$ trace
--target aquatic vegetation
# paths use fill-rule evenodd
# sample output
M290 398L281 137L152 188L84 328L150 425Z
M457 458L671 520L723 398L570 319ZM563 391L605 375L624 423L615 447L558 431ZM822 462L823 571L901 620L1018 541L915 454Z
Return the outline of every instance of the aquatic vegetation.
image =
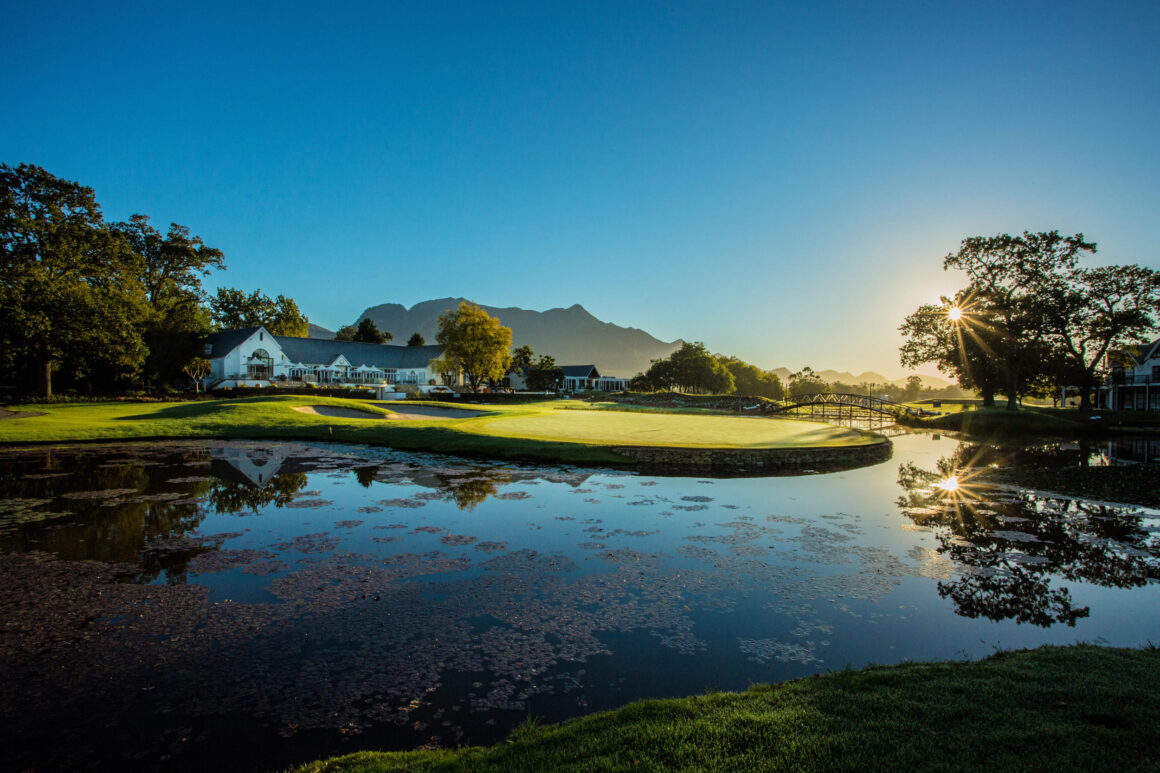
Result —
M839 507L797 502L810 483L803 479L766 482L651 478L571 468L491 465L351 446L218 442L44 452L0 452L0 475L9 498L0 501L0 617L0 719L0 741L19 747L26 766L77 767L66 749L101 748L113 767L124 748L155 762L167 753L211 761L222 720L291 753L321 741L407 748L500 738L530 711L561 718L663 691L697 692L726 672L733 686L838 667L861 657L865 642L899 644L916 631L978 617L1005 621L1004 637L1024 635L1013 621L1084 626L1084 586L1116 587L1155 605L1157 517L1146 511L1051 499L1026 491L981 489L971 477L955 493L929 485L946 474L917 464L903 471L903 502L859 492ZM95 717L134 716L135 720L112 728ZM69 730L48 730L45 705ZM74 470L69 476L33 477L64 465ZM892 484L894 468L864 471ZM988 652L987 627L969 639ZM821 488L840 491L842 479L830 477ZM69 732L69 744L41 743Z

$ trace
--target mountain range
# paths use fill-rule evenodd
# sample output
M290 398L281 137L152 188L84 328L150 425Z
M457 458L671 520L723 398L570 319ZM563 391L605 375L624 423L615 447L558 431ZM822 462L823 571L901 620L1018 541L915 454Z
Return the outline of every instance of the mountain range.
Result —
M896 379L890 379L879 373L871 371L867 371L856 376L846 371L826 370L814 371L818 377L827 383L840 382L847 385L856 386L863 383L870 384L882 384L887 383L899 386L906 386L907 377ZM950 385L949 381L923 374L918 374L922 380L924 386L929 388L940 389ZM771 369L785 384L792 370L783 367Z
M685 343L680 339L670 342L662 341L642 330L600 321L579 304L564 308L553 308L542 312L514 307L479 306L512 330L513 348L528 345L537 354L551 355L561 365L595 364L602 375L629 378L647 369L651 360L666 357ZM400 304L387 303L367 308L354 322L370 318L380 330L390 331L396 344L405 343L415 331L429 343L435 343L438 319L444 312L457 308L463 298L444 298L420 302L409 309ZM312 325L310 337L332 338L335 333Z
M479 304L490 315L497 318L513 332L513 348L528 344L536 354L551 354L560 365L595 364L602 374L629 378L648 369L651 360L666 357L685 343L680 339L665 343L642 330L601 321L578 304L565 308L553 308L542 312L515 307L496 307ZM429 343L435 343L438 319L445 311L456 309L463 298L444 298L421 302L408 309L403 305L390 303L369 307L357 317L355 324L368 316L380 330L390 331L396 344L404 344L416 331ZM839 381L846 384L875 383L905 384L905 379L890 380L878 373L868 371L856 376L846 371L820 370L816 375L828 382ZM334 332L311 323L309 336L313 338L334 338ZM924 385L935 388L946 386L949 381L922 375ZM772 369L784 383L791 371L785 367Z

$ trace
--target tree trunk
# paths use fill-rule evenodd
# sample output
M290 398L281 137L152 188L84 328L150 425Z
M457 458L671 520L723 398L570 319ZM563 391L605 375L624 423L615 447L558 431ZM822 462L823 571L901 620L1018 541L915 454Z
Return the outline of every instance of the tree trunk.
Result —
M43 397L48 398L52 398L52 372L53 360L47 356L41 359L40 368L40 390Z
M1005 391L1007 402L1006 410L1011 411L1018 411L1018 383L1017 378L1013 375L1008 375L1005 381Z
M1087 414L1092 412L1092 404L1091 400L1092 388L1092 384L1086 381L1081 384L1080 402L1079 409L1080 413Z
M990 386L980 388L979 390L981 394L983 407L994 407L995 401L994 389Z

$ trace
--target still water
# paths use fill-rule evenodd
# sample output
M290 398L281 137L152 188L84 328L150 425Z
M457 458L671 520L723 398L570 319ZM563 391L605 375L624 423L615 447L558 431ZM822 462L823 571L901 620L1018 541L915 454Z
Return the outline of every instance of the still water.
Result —
M281 769L295 762L365 748L397 749L496 742L529 716L552 722L646 698L726 690L870 663L980 657L1000 649L1085 641L1129 647L1160 641L1160 511L977 485L970 465L1010 464L1010 454L924 433L896 435L893 460L860 470L794 477L721 479L649 476L597 469L491 464L339 444L200 442L0 451L0 758L5 769ZM1158 451L1136 445L1020 449L1018 464L1064 465L1116 463Z

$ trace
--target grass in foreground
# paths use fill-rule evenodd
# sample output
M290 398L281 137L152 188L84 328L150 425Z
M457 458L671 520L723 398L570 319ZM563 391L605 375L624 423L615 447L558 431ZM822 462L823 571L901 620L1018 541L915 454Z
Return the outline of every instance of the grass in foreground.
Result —
M659 415L618 412L563 410L567 402L479 407L479 414L468 418L394 421L316 416L295 411L296 406L329 405L360 410L377 416L392 413L385 406L404 412L411 403L384 403L306 396L264 396L239 399L176 403L97 403L30 406L42 415L0 419L0 442L32 443L101 440L215 437L326 440L385 445L397 448L507 459L522 459L583 464L627 465L631 462L609 450L609 446L630 444L741 447L800 447L865 444L879 440L874 434L808 422L725 417Z
M982 661L911 664L841 672L733 693L642 702L552 726L524 725L506 742L495 746L398 753L362 752L300 766L295 773L411 771L812 770L1012 770L1155 770L1160 742L1160 653L1154 650L1129 650L1082 645L997 655Z

